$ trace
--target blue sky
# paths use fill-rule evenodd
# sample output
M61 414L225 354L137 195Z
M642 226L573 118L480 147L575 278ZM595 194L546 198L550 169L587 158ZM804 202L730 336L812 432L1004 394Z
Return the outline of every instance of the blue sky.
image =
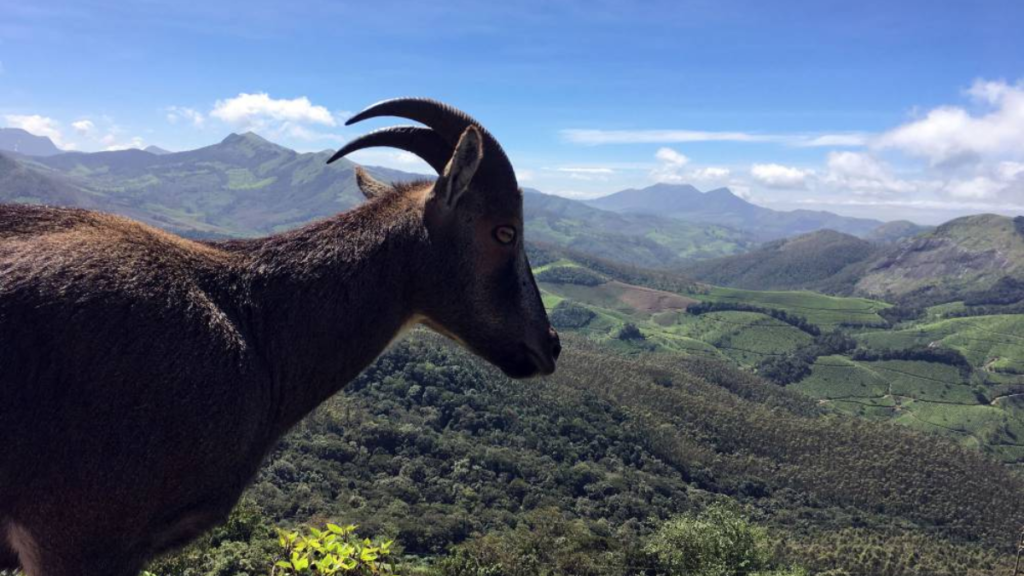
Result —
M787 2L722 1L374 2L137 2L0 0L0 123L50 135L64 147L87 151L154 144L177 151L211 144L231 132L252 129L272 140L303 151L331 148L377 124L344 128L345 115L379 99L402 95L425 95L451 102L482 120L506 146L525 186L581 199L658 182L689 182L704 190L725 185L756 202L778 208L816 208L851 214L932 222L979 210L1024 213L1024 3L1019 1ZM375 150L356 160L408 169L423 168L403 154Z

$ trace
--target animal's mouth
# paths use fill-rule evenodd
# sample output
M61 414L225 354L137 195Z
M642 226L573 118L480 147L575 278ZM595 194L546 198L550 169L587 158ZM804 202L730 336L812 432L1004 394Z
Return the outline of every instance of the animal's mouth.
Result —
M536 370L533 375L540 375L544 376L552 374L556 368L556 359L550 354L543 354L536 351L530 347L524 344L527 356L535 366Z

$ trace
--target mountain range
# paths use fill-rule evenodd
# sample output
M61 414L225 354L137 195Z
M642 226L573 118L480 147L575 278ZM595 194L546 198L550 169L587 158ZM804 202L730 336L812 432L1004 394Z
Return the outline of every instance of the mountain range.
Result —
M863 237L870 234L884 222L876 220L840 216L829 212L804 210L778 211L756 205L737 196L727 188L719 188L704 193L690 185L660 183L641 189L630 189L589 201L590 206L621 213L662 215L689 222L712 223L750 232L756 241L765 241L807 233L826 228Z
M253 133L232 134L218 144L183 152L170 152L158 147L94 153L60 152L48 139L26 140L23 131L14 131L20 140L6 140L7 156L0 164L0 201L80 206L123 214L189 236L211 238L266 235L351 208L363 200L355 185L352 162L345 160L326 166L330 152L300 153L270 142ZM628 190L588 204L527 189L524 195L529 239L570 248L592 255L648 268L677 268L689 262L746 252L762 240L784 233L775 222L787 214L754 205L723 189L704 194L689 186L657 185L641 190ZM814 229L829 225L865 234L881 223L808 212L794 217L799 223L795 230ZM403 182L423 176L379 167L367 167L376 178ZM666 201L667 216L655 206L659 200ZM34 142L33 154L27 153L25 142Z

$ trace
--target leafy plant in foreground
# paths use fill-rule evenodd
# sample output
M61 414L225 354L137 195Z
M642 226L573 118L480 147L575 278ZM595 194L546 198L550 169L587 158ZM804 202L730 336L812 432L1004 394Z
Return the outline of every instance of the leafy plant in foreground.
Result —
M281 548L281 556L275 563L271 574L284 576L296 574L329 575L341 573L356 576L380 575L385 576L394 574L393 566L387 562L394 541L375 542L368 538L360 540L355 533L356 525L341 526L329 522L323 530L310 527L307 532L279 530L278 542Z

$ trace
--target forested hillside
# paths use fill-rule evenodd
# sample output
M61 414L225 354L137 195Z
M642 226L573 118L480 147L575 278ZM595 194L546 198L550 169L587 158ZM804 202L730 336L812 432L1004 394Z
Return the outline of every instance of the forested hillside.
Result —
M1014 473L977 453L935 437L831 413L806 398L714 361L658 355L625 358L570 335L560 369L553 378L515 382L440 338L421 332L397 345L345 391L296 428L274 453L249 492L250 504L273 522L287 524L330 518L354 522L367 532L393 535L408 554L444 554L450 545L483 546L476 537L511 538L517 526L580 521L552 545L551 555L576 553L601 560L580 571L545 568L545 573L621 574L638 572L627 554L670 515L702 509L715 501L734 502L773 534L779 554L789 563L838 574L987 574L1003 567L1023 509L1018 495L1024 486ZM226 541L210 554L239 556L239 545Z

